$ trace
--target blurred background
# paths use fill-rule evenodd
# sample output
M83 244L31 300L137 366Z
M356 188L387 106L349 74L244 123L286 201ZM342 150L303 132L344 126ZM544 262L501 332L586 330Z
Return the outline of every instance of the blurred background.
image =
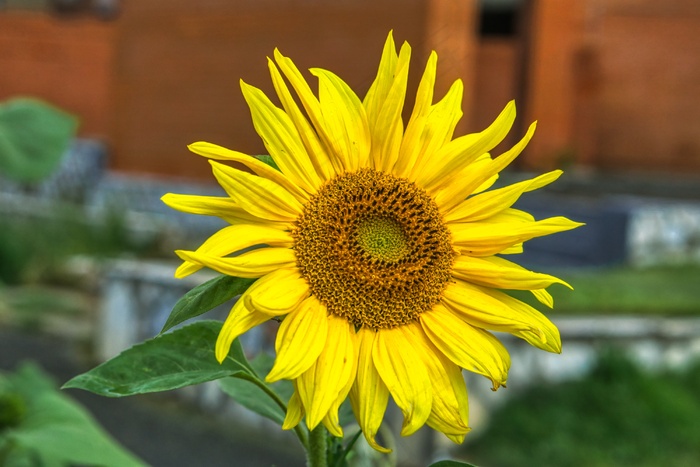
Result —
M77 119L66 127L67 144L40 175L18 176L0 130L0 369L10 371L26 358L37 361L60 383L132 345L157 334L178 297L211 276L204 272L182 282L173 279L175 248L193 247L223 225L216 219L178 214L159 202L164 192L220 194L206 161L187 152L186 144L204 140L251 154L265 153L239 89L239 78L273 94L265 61L277 47L301 68L320 67L335 71L362 97L375 77L383 42L391 29L398 44L408 40L413 50L407 109L431 49L439 54L436 96L441 97L457 77L465 83L463 115L456 134L477 132L489 125L509 100L516 99L519 116L511 133L494 154L517 142L532 120L538 120L537 135L498 183L510 183L553 168L563 168L566 174L549 189L527 195L517 205L540 218L559 214L587 223L586 227L528 243L518 261L529 268L556 273L574 286L575 292L553 286L554 310L545 310L562 331L563 355L546 355L504 336L514 360L508 388L491 394L485 382L469 376L472 432L459 448L426 430L399 444L399 465L425 465L429 460L451 456L486 466L550 465L554 466L697 465L700 453L700 201L700 4L697 0L199 0L0 0L0 123L13 122L13 98L36 98ZM276 428L229 402L212 384L166 396L109 400L71 391L118 441L151 465L240 465L303 465L303 456L291 437L275 435L274 447L260 445L250 433L274 433ZM250 352L265 347L264 330L247 337ZM388 413L388 425L401 425L397 411ZM209 315L224 318L226 305ZM40 165L27 154L28 166Z

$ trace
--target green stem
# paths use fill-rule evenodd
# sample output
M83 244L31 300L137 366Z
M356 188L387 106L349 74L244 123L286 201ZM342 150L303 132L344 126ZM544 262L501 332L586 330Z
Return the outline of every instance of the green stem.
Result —
M359 437L362 432L361 428L351 439L348 443L344 450L342 454L337 460L334 467L341 467L345 459L354 446Z
M325 428L321 423L316 428L311 431L309 437L309 446L307 450L307 467L327 467L327 432Z
M244 379L245 379L255 384L267 394L283 411L285 414L287 411L287 407L285 403L271 388L258 378L252 375L246 373L242 373L235 376ZM297 437L304 448L308 453L309 447L309 442L306 431L301 423L293 428L293 429Z

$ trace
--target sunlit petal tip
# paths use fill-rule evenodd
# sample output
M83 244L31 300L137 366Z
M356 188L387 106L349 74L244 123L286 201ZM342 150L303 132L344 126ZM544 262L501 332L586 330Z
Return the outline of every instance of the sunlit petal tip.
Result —
M498 380L493 380L492 378L491 383L492 381L492 386L491 390L495 392L501 387L506 388L507 388L507 381L506 379Z
M202 266L193 262L185 261L176 270L174 274L174 278L181 279L187 277L202 268Z
M445 434L446 437L456 444L460 445L463 443L467 433L463 433L465 434ZM471 431L471 428L468 430Z
M193 251L185 250L175 250L174 252L181 260L191 262L197 263L197 261L192 257Z
M204 142L195 142L187 145L187 147L190 151L195 153L197 152L196 149Z
M297 391L295 390L289 401L286 412L282 427L283 430L288 430L292 429L297 426L300 422L304 415L304 409L300 399Z
M327 414L322 421L323 424L329 432L333 437L343 438L344 434L343 430L339 423L333 420L330 414Z

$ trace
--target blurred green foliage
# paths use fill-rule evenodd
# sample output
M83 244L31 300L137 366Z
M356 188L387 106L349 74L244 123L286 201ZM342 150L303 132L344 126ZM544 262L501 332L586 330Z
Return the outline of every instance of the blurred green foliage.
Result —
M558 271L544 271L566 280L574 287L572 291L560 285L555 285L548 289L554 298L554 310L544 309L529 293L517 291L510 293L547 314L552 313L592 315L593 314L646 314L677 315L700 314L700 264L685 264L644 268L620 267L601 269L586 269Z
M58 209L51 217L17 217L0 219L0 283L12 285L41 282L61 282L61 265L69 257L75 255L88 255L98 258L118 256L126 254L139 255L148 255L156 251L159 240L155 238L138 239L131 235L125 217L117 212L107 213L100 218L88 220L81 209Z
M0 373L0 465L21 467L43 466L66 467L76 465L97 465L108 467L144 466L142 462L118 445L94 420L89 413L71 399L59 392L52 381L36 366L25 364L14 373Z
M42 180L55 171L75 134L78 126L78 119L74 116L37 99L18 97L0 104L0 174L22 183L33 183Z
M700 455L700 377L700 363L683 372L669 372L654 375L644 372L628 358L619 353L605 352L590 375L582 380L553 385L534 387L509 401L496 411L486 432L463 449L463 456L479 465L492 465L502 467L538 466L575 467L657 466L686 467L696 466Z

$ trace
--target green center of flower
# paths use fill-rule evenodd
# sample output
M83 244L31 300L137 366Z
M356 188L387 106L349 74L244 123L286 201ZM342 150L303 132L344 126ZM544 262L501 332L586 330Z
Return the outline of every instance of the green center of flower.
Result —
M431 309L440 301L444 288L450 279L454 253L449 232L444 223L434 200L423 190L410 181L368 168L364 168L356 172L343 174L326 183L306 204L292 231L298 266L313 293L327 308L330 313L347 319L358 327L365 326L374 329L391 328L415 321L421 313Z
M381 217L366 219L360 222L357 229L357 241L361 248L373 258L379 260L390 262L397 261L402 258L407 254L408 250L407 240L400 223L392 218L386 218Z

